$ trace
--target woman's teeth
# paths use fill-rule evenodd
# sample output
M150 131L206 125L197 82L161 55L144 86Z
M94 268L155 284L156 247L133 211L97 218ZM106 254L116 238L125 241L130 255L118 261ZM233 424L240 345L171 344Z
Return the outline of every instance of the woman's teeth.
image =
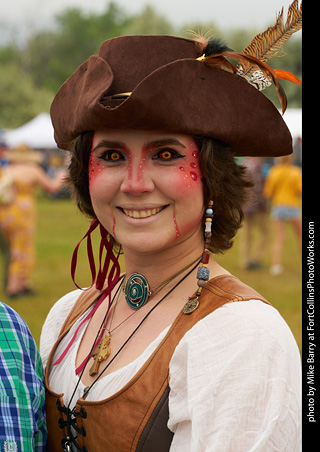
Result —
M122 209L125 214L130 217L133 218L139 219L140 218L146 218L156 214L160 212L165 207L158 207L160 208L156 208L145 210L138 210L126 209Z

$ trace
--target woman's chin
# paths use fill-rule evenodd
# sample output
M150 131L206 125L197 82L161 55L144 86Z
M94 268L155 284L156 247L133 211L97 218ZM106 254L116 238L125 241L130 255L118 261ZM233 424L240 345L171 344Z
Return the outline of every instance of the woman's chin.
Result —
M118 238L121 244L124 251L128 251L133 252L137 254L145 253L146 254L152 254L160 252L165 250L171 247L176 241L176 237L175 232L167 234L166 236L161 235L161 238L158 233L135 232L128 235L121 240L121 237Z

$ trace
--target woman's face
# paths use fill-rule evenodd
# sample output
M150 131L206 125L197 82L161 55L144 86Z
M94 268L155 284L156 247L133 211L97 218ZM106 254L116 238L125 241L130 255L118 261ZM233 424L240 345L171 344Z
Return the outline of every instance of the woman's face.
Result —
M92 204L97 217L102 224L125 249L130 248L140 252L155 252L191 237L202 233L201 221L204 209L202 177L199 166L199 151L192 136L164 132L108 129L95 131L89 165L89 185Z

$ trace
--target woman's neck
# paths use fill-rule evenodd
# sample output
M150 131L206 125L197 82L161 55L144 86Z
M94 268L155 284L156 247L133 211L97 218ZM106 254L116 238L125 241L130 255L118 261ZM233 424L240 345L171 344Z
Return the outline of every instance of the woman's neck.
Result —
M172 246L160 251L152 253L139 253L133 252L129 249L124 249L125 266L127 275L128 277L133 273L139 273L146 277L151 288L155 287L174 275L201 257L204 245L202 237L196 238L195 237L177 243Z

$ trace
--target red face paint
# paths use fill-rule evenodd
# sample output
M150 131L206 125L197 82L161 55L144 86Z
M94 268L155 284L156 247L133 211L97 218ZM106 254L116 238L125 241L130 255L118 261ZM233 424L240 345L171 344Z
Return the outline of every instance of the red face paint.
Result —
M97 217L103 225L124 248L130 248L145 252L167 246L193 232L201 229L201 220L203 212L203 191L199 161L199 151L192 137L185 135L148 131L122 130L106 130L95 132L93 151L90 156L88 172L92 204ZM131 215L132 211L145 212L161 207L159 213L148 213L146 218ZM113 152L121 154L119 159L113 159Z
M117 240L115 229L116 227L116 220L114 216L113 221L113 229L112 227L113 235L114 239Z
M175 215L175 212L173 215L174 227L175 225L176 239L178 239L181 235L181 234L179 230Z
M98 160L96 156L93 152L93 146L92 146L89 163L88 173L89 177L89 188L98 175L103 169L104 168L103 166Z
M142 152L138 158L133 155L131 151L128 150L129 163L128 166L128 174L127 178L128 182L128 187L131 187L134 191L138 190L144 191L144 175L146 167L146 150L142 148Z
M187 144L185 152L185 157L182 164L181 162L177 167L176 173L178 177L174 182L172 180L172 189L177 197L183 199L187 197L192 204L192 198L202 192L202 177L199 165L199 152L194 141L191 139ZM173 216L174 228L176 235L176 240L188 231L196 226L201 220L202 216L202 212L200 212L199 217L195 218L189 215L187 217L178 207L179 203L176 203L175 211Z
M178 189L182 188L183 189L187 188L190 189L194 186L193 183L202 183L202 176L199 167L199 152L196 147L195 143L193 141L186 147L186 158L183 165L179 165L180 177L182 174L182 181L183 179L182 187L178 188Z

